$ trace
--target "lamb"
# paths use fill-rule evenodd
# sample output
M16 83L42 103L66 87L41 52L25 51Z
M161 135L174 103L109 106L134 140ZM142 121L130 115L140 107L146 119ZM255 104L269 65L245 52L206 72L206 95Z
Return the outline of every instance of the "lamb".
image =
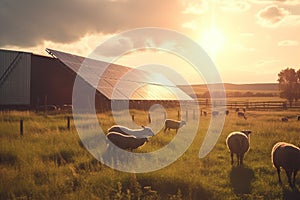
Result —
M171 119L166 119L165 122L165 127L164 131L165 133L168 128L168 130L172 129L176 129L176 133L177 133L179 128L180 128L184 125L186 125L186 122L184 121L179 121Z
M295 183L296 175L298 171L300 168L300 148L292 144L284 142L278 142L273 146L271 154L271 160L273 164L273 165L277 170L278 177L280 185L282 183L280 175L280 167L282 167L285 171L287 175L288 181L291 188L295 188ZM292 174L293 176L293 181L292 178Z
M250 138L249 134L252 132L249 130L242 130L244 131L237 132L233 132L229 134L226 140L226 142L227 146L230 151L231 155L231 164L232 166L234 162L233 159L233 154L235 154L237 155L237 159L238 165L242 165L243 163L244 154L249 150L250 146Z
M154 133L150 127L140 126L143 128L141 129L130 129L124 126L118 125L114 125L108 129L108 132L117 132L126 135L132 135L138 138L142 138L155 136L154 135Z
M240 111L237 113L238 117L243 117L246 121L247 118L244 112L240 112Z
M132 150L137 148L143 145L148 141L147 137L142 138L138 138L132 135L126 135L121 133L115 132L109 132L106 137L107 137L108 140L118 147L125 150L127 149Z
M281 120L283 122L288 122L288 118L286 117L282 117Z

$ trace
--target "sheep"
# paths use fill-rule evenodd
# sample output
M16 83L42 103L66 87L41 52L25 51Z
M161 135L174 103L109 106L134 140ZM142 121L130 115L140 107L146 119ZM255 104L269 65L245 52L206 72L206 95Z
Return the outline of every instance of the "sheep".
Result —
M109 132L106 136L108 140L118 147L125 150L127 149L132 150L137 148L143 145L147 142L148 142L148 138L146 137L142 138L138 138L132 135L126 135L121 133L115 132Z
M212 111L212 116L217 116L219 113L219 111Z
M297 121L300 121L300 115L297 116Z
M226 139L226 144L229 150L230 150L231 160L231 164L232 166L234 162L233 159L233 154L236 154L237 156L237 160L238 164L236 165L242 165L243 163L244 154L249 150L250 146L250 138L249 134L252 132L249 130L245 130L238 132L234 132L230 133Z
M229 110L226 110L225 113L227 115L229 115Z
M280 167L282 167L285 171L287 175L288 181L291 188L295 188L295 183L296 175L298 171L300 168L300 148L292 144L284 142L278 142L273 146L271 154L271 160L273 164L273 165L277 170L278 177L280 185L282 183L280 175ZM292 178L292 174L293 176L293 181Z
M235 112L239 112L239 108L238 106L235 110Z
M165 133L168 128L168 130L172 129L176 129L176 133L177 133L179 128L180 128L184 125L186 125L186 122L184 121L179 121L171 119L166 119L165 122L165 127L164 131Z
M288 118L286 117L282 117L281 120L283 122L288 122Z
M125 135L132 135L138 138L142 138L155 136L154 135L154 133L150 127L140 126L143 128L139 129L130 129L124 126L118 125L114 125L108 129L108 132L116 132L121 133Z
M246 121L247 118L244 112L239 112L241 111L237 112L238 117L243 117Z

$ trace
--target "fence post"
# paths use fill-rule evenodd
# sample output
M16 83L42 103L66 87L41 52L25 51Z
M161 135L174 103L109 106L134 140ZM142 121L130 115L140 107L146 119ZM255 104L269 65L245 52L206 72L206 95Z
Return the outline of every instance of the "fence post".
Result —
M132 116L132 121L134 121L134 113Z
M186 110L186 121L188 121L188 110Z
M67 129L70 130L70 116L67 116Z
M20 122L20 135L22 138L23 134L23 119L21 119Z
M151 117L149 112L148 115L148 122L151 123Z

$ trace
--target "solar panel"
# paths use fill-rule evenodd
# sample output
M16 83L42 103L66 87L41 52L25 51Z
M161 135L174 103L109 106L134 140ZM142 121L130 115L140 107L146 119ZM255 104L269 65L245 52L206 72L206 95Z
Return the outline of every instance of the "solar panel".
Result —
M49 54L58 59L63 63L109 99L112 100L194 100L163 75L158 73L152 73L137 69L114 64L110 64L105 62L79 56L51 49L45 49Z

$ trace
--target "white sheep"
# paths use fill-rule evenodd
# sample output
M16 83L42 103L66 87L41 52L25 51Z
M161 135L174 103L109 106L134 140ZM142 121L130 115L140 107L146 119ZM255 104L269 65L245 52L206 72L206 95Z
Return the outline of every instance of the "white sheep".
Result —
M155 136L154 135L154 133L150 127L140 126L143 128L139 129L131 129L124 126L118 125L114 125L108 129L108 132L116 132L121 133L127 135L132 135L138 138L142 138Z
M273 164L273 165L277 170L278 177L280 185L282 183L280 175L280 167L282 167L285 171L287 175L289 184L291 188L295 188L295 183L296 175L298 171L300 168L300 148L292 144L284 142L278 142L273 146L271 154L271 160ZM292 174L293 176L293 181L292 178Z
M187 124L186 123L185 121L179 121L171 119L166 119L165 122L165 127L164 132L166 132L167 128L169 132L170 130L171 129L175 129L177 134L178 130L178 129Z
M252 132L249 130L242 130L244 131L237 132L233 132L229 134L226 140L226 144L231 154L231 165L233 165L233 155L236 154L237 158L238 165L242 165L243 163L244 154L249 150L250 146L250 138L249 134Z
M147 137L143 138L138 138L132 135L126 135L121 133L115 132L109 132L106 136L108 140L118 147L122 149L127 149L132 150L137 148L143 145L148 141Z
M244 112L238 111L240 112L237 112L238 117L243 117L246 121L247 118Z

